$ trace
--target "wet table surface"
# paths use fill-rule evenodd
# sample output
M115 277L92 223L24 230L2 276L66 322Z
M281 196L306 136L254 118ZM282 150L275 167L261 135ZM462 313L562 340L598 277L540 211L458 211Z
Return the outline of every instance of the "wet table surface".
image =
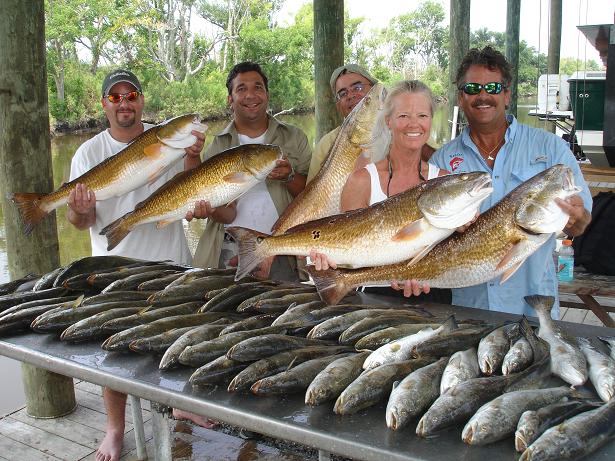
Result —
M485 447L471 447L461 442L461 427L453 427L430 439L422 439L415 436L416 420L397 432L387 429L385 421L386 401L353 415L339 416L332 413L333 402L313 408L304 405L304 394L296 394L283 397L259 397L243 393L236 394L228 393L224 387L194 389L187 381L194 369L182 368L162 373L158 368L159 358L131 353L106 352L99 348L99 342L70 344L62 342L53 334L22 333L0 339L0 354L50 370L101 385L172 407L187 410L273 437L292 441L351 458L366 460L453 460L482 461L486 459L517 460L519 455L515 451L512 437ZM457 319L472 318L495 322L518 319L517 316L486 311L431 304L427 308L438 315L455 312ZM615 335L615 329L562 322L571 333L580 336ZM590 456L593 461L615 460L615 442L612 441ZM399 303L392 298L363 294L366 302Z

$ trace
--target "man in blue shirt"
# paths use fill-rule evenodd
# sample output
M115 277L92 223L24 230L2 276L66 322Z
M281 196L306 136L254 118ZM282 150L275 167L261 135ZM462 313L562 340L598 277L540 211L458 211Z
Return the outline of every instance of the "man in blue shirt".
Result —
M565 164L572 169L576 185L582 188L581 192L565 201L557 199L560 207L570 216L564 232L570 236L580 235L590 222L592 198L575 158L565 142L554 134L518 123L514 117L505 113L510 101L510 85L512 78L509 64L501 53L488 46L481 50L471 49L464 58L457 72L458 104L463 110L469 125L461 135L434 153L430 161L439 167L455 173L474 171L486 171L492 175L494 193L481 205L481 213L491 207L513 189L536 174L556 164ZM508 280L501 285L499 277L484 284L453 290L452 304L520 314L536 315L524 300L524 296L534 294L554 296L556 300L552 316L559 318L559 305L557 281L552 257L555 241L554 236L526 260L522 267Z

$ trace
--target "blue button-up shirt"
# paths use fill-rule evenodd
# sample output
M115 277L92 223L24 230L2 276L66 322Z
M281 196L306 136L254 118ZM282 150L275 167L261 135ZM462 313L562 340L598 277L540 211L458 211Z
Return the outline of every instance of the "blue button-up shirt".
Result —
M461 173L475 171L483 171L491 173L494 192L481 204L481 213L490 208L516 187L538 173L556 164L565 164L573 170L575 184L582 188L580 195L587 210L591 212L592 198L575 158L565 142L560 138L549 132L518 123L514 117L508 115L509 126L505 135L505 143L498 153L492 171L480 154L469 134L469 129L434 153L429 162L454 173ZM559 318L559 303L557 281L553 259L555 240L554 235L533 254L528 258L512 277L502 284L499 277L483 284L452 290L452 301L455 305L480 308L517 314L536 315L525 301L523 296L535 294L554 296L556 301L552 313L553 318Z

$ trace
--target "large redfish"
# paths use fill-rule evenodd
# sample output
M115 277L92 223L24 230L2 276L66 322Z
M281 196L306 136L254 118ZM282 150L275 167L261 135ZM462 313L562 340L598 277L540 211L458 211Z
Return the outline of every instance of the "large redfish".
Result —
M119 196L152 182L162 175L176 162L184 157L186 148L194 144L197 138L190 132L195 131L204 133L208 127L200 122L200 117L195 114L186 114L169 120L144 132L118 153L108 158L74 180L63 184L55 191L47 194L31 193L14 193L11 198L19 207L24 224L25 233L29 234L37 223L53 210L67 203L70 192L80 183L85 185L94 192L97 201Z
M454 234L434 247L424 258L414 264L406 261L391 265L351 270L344 269L317 271L311 266L306 267L315 282L321 298L329 304L335 304L351 289L358 286L388 283L394 280L408 280L415 279L432 287L447 288L458 288L480 284L502 275L501 284L514 274L527 258L551 237L553 233L561 231L568 220L568 215L555 203L554 198L564 199L579 192L579 188L575 186L571 170L566 165L558 164L534 176L510 192L499 202L480 216L465 232Z

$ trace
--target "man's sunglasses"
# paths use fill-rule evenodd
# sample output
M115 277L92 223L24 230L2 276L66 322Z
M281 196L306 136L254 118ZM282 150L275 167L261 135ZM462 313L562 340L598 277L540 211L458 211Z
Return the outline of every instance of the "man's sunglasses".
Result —
M502 90L506 88L502 83L498 82L490 82L485 84L481 84L473 82L469 82L459 87L459 90L463 90L465 94L472 95L478 95L483 88L488 94L498 94L502 92Z
M119 93L109 93L106 97L111 103L116 104L120 103L123 100L130 102L136 101L141 93L138 91L132 91L130 92L121 94Z

